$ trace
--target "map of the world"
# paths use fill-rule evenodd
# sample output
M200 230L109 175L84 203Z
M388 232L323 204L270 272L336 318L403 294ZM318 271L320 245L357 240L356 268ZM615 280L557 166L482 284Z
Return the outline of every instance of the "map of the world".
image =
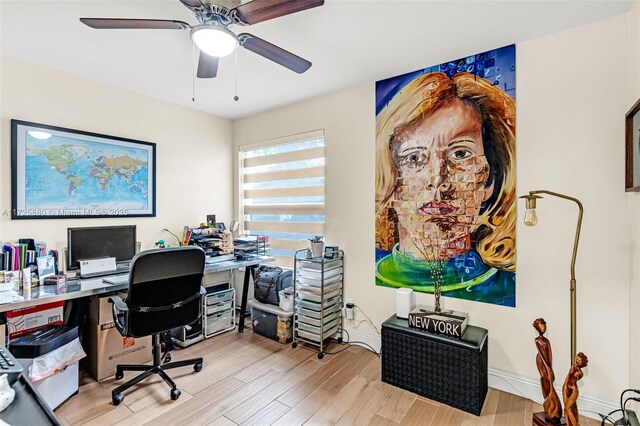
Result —
M149 150L143 148L64 137L55 135L45 140L36 139L27 133L25 137L25 179L24 208L29 209L64 209L88 211L95 211L99 214L101 210L144 211L149 209Z

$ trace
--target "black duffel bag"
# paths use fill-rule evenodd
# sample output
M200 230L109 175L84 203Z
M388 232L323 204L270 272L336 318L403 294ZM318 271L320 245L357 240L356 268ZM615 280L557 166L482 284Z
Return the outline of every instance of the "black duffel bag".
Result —
M254 284L254 298L260 302L275 305L279 305L279 292L284 289L292 286L293 273L289 270L284 270L280 267L274 266L261 265L256 269Z

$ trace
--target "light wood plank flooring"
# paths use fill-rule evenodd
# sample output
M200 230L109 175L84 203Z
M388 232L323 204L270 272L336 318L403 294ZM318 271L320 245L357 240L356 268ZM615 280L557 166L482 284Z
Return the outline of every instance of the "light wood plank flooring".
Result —
M97 382L82 373L80 392L56 410L57 415L65 425L173 425L214 425L218 426L249 425L374 425L379 426L410 425L505 425L531 425L531 412L541 411L540 405L513 395L490 389L480 417L423 398L380 381L380 361L375 355L361 348L353 347L337 355L328 355L322 360L317 359L315 352L280 344L247 331L242 334L231 332L172 353L174 360L200 356L204 357L204 369L196 374L189 366L169 372L183 392L177 402L170 399L168 386L157 376L127 392L123 403L116 407L111 404L111 390L117 383L113 378ZM582 426L599 425L595 420L583 419ZM329 351L343 348L335 344ZM125 378L133 377L133 373L128 373Z

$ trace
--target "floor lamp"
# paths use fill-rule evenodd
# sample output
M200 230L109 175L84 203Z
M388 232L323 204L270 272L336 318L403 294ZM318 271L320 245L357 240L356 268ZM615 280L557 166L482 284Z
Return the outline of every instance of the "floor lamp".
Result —
M570 365L574 364L576 357L576 289L575 264L580 235L583 212L583 205L578 199L551 191L543 190L535 190L526 195L520 197L526 199L526 210L524 220L525 225L534 227L537 223L536 203L537 199L544 198L536 194L545 194L561 198L575 202L578 205L579 211L571 263L570 295L571 315L571 356Z

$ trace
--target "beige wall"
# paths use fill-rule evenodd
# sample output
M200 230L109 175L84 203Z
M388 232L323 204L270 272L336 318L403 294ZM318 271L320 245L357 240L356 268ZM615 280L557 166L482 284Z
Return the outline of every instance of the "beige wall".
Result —
M638 309L640 300L640 250L638 246L640 242L640 193L628 193L627 197L629 202L628 219L630 234L634 236L634 243L629 251L630 273L630 290L629 294L630 316L630 359L637 359L640 352L640 310ZM631 108L640 98L640 0L634 0L629 15L629 60L627 109ZM632 362L630 366L630 386L637 388L640 383L640 365Z
M66 228L72 226L85 226L135 224L143 248L150 248L159 238L175 244L175 239L161 229L167 228L180 236L184 225L196 225L206 220L206 214L215 213L220 220L227 222L231 219L232 146L230 121L180 106L164 102L68 74L2 56L0 62L0 179L4 184L0 186L0 210L10 210L10 180L10 119L17 119L152 142L156 143L157 171L157 216L153 218L81 219L59 220L12 220L6 215L0 216L0 240L7 241L30 236L47 242L51 247L62 249L66 244Z
M592 396L612 401L629 380L629 251L631 240L627 223L627 196L624 192L624 158L622 117L627 109L627 15L625 14L564 32L517 44L518 193L534 189L550 189L576 196L584 202L586 212L577 266L579 319L578 350L586 353L591 361L582 389ZM378 325L395 312L395 290L374 286L374 87L373 83L235 121L232 127L235 146L317 129L325 129L326 152L326 241L344 248L346 255L345 291ZM446 307L470 312L472 323L488 328L490 333L490 367L529 377L536 377L533 319L544 316L549 324L548 336L553 343L557 375L563 378L569 366L569 267L576 217L576 207L572 203L552 198L539 202L540 225L533 230L518 226L517 305L516 309L452 299L446 299ZM417 303L429 303L431 296L419 295ZM363 323L358 331L376 334Z

